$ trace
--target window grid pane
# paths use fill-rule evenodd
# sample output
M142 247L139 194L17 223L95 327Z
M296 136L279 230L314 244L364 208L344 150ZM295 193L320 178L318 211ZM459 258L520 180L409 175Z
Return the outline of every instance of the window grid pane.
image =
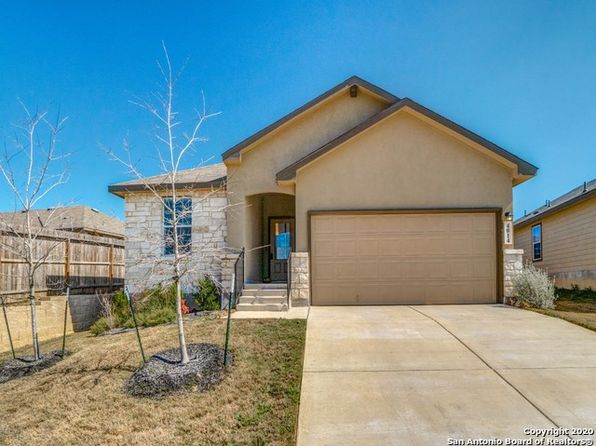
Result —
M175 207L177 234L179 253L190 253L192 245L192 198L181 198L176 201ZM174 222L173 202L172 198L164 198L164 218L163 222L164 234L164 255L170 255L174 254L174 247L175 243L173 230Z
M531 227L531 231L533 260L542 260L542 228L540 224Z

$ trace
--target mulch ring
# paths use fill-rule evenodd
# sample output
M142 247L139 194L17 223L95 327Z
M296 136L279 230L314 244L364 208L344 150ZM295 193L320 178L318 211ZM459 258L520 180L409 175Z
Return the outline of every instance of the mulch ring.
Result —
M33 356L21 357L4 361L5 362L0 363L0 383L2 383L25 376L30 375L39 371L50 367L63 359L61 350L42 354L40 360L34 360ZM67 351L64 355L68 355Z
M133 396L142 397L161 397L175 392L186 391L205 392L218 383L224 378L225 368L223 364L224 350L217 345L204 343L187 345L190 362L184 365L180 363L180 348L174 348L160 352L152 356L143 367L137 369L125 385L125 391Z

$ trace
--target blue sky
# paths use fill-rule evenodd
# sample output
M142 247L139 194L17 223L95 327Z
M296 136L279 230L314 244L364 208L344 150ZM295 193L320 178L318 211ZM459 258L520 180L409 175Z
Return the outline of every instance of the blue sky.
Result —
M107 193L107 184L128 179L122 167L107 159L102 147L119 148L122 140L128 136L139 155L153 156L151 118L127 102L135 95L146 96L155 90L160 79L156 64L164 39L175 65L186 67L178 87L178 104L183 113L192 109L203 89L210 110L223 112L205 126L203 135L209 138L187 167L204 159L219 161L221 152L354 73L402 97L410 97L540 167L539 176L514 189L516 217L596 175L596 1L521 1L495 2L463 1L391 1L381 2L341 1L210 2L186 1L20 2L4 5L0 23L0 132L5 138L22 116L16 99L21 98L28 106L59 110L70 118L60 140L63 148L74 153L70 160L70 182L45 202L74 201L122 217L123 201ZM10 209L13 203L0 185L0 209Z

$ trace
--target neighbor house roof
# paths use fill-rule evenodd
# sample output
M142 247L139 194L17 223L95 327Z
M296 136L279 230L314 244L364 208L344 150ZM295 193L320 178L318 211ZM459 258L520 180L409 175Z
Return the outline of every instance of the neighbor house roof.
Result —
M180 189L202 189L214 187L223 187L225 184L227 170L225 164L220 163L189 169L177 171L176 187ZM108 191L121 197L130 192L148 191L154 188L167 190L171 188L169 173L114 184L108 186Z
M515 221L514 226L518 228L538 221L549 215L559 212L571 206L596 196L596 179L586 182L555 199L547 202L547 203L521 218Z
M225 160L239 154L241 151L289 121L305 112L330 97L343 90L347 90L354 85L358 86L383 99L390 104L394 103L400 99L383 89L364 80L356 76L352 76L315 98L249 137L229 149L222 154L222 158Z
M122 221L116 218L108 216L96 209L86 206L68 206L44 209L36 209L31 212L32 217L31 222L37 227L43 226L49 229L70 231L105 236L120 238L124 238L124 227ZM25 225L26 214L20 210L16 212L4 212L0 213L0 228L5 227L21 227Z
M408 98L404 98L354 127L331 141L316 149L304 157L293 163L277 173L277 181L290 180L294 178L297 170L312 162L321 156L336 148L343 143L373 126L379 122L406 107L411 109L439 123L457 133L493 152L503 158L517 165L518 169L518 173L522 176L532 176L536 174L538 168L516 156L504 149L465 128L446 118L432 111Z

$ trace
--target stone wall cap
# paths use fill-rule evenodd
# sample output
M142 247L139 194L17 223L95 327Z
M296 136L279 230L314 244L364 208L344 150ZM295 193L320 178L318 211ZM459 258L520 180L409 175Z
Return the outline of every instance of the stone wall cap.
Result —
M507 254L519 254L523 255L524 251L523 249L506 248L505 250L504 248L504 253Z

